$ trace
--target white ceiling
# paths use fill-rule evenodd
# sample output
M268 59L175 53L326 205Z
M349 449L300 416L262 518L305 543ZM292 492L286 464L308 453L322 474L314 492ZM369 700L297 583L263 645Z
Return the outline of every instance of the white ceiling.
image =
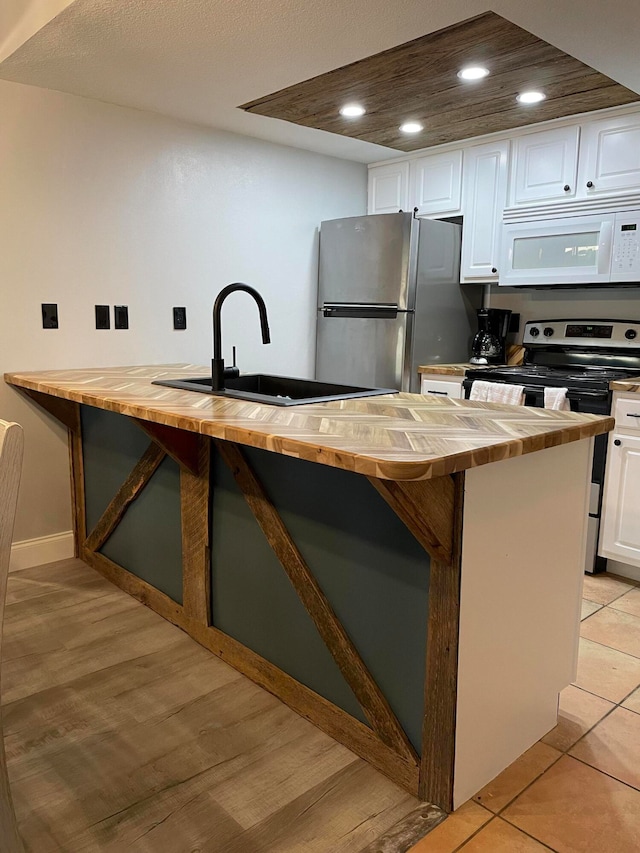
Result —
M364 162L397 156L398 151L240 111L238 105L491 9L640 94L640 64L637 59L639 28L636 0L617 0L615 6L601 0L495 0L490 8L483 0L193 0L75 0L0 63L0 78L44 87L165 114L179 119Z

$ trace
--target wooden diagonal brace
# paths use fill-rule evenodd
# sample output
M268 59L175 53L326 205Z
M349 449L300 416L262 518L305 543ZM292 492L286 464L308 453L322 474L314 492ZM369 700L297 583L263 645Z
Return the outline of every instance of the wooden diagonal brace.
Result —
M416 539L434 560L448 565L452 562L453 554L455 487L452 476L443 476L434 479L417 481L395 481L368 477L369 481L396 513Z
M417 762L418 757L398 720L333 610L295 544L277 511L269 499L251 467L235 443L215 440L216 447L231 471L245 499L272 548L282 565L300 599L375 731L383 742L410 761Z
M80 431L80 423L79 404L72 401L57 397L30 389L20 387L19 390L24 394L32 399L69 429L76 432Z
M200 434L136 418L133 418L134 422L168 455L182 467L195 475L199 474L201 438Z
M119 523L130 505L139 495L149 482L152 476L166 455L164 451L152 441L149 446L118 491L87 538L85 544L86 548L92 551L98 551L107 540Z

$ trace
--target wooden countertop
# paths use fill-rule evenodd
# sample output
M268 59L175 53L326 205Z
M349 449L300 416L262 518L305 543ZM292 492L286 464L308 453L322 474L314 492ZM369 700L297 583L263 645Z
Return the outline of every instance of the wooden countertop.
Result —
M619 392L636 393L640 393L640 377L634 377L626 380L620 380L612 381L609 386L611 390Z
M418 367L418 372L426 374L449 375L464 377L467 369L471 369L479 366L469 363L461 363L457 364L448 364L422 365Z
M278 407L151 385L153 379L207 375L209 368L183 364L14 373L4 375L8 384L134 417L385 479L404 480L427 479L608 432L614 425L613 418L545 410L537 408L493 404L404 393L295 407Z

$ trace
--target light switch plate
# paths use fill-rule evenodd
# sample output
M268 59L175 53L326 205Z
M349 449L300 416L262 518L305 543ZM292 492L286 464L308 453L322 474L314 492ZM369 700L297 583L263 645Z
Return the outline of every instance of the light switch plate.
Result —
M186 311L186 307L173 307L173 324L174 330L185 330L187 327Z
M42 325L44 329L58 329L58 305L55 303L41 303L42 317Z
M129 327L128 306L124 305L114 305L114 325L115 329L128 329Z
M95 305L95 315L96 329L102 330L110 328L110 310L108 305Z

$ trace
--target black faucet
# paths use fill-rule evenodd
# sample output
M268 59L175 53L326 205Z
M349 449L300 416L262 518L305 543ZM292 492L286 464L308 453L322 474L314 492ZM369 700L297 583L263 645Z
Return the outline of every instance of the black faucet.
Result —
M260 294L252 286L237 282L228 285L222 289L216 298L213 308L213 348L212 371L212 389L214 393L225 389L225 373L224 360L222 356L221 323L221 309L224 301L229 294L236 291L245 291L253 297L257 304L259 311L263 345L270 343L270 334L265 303Z

